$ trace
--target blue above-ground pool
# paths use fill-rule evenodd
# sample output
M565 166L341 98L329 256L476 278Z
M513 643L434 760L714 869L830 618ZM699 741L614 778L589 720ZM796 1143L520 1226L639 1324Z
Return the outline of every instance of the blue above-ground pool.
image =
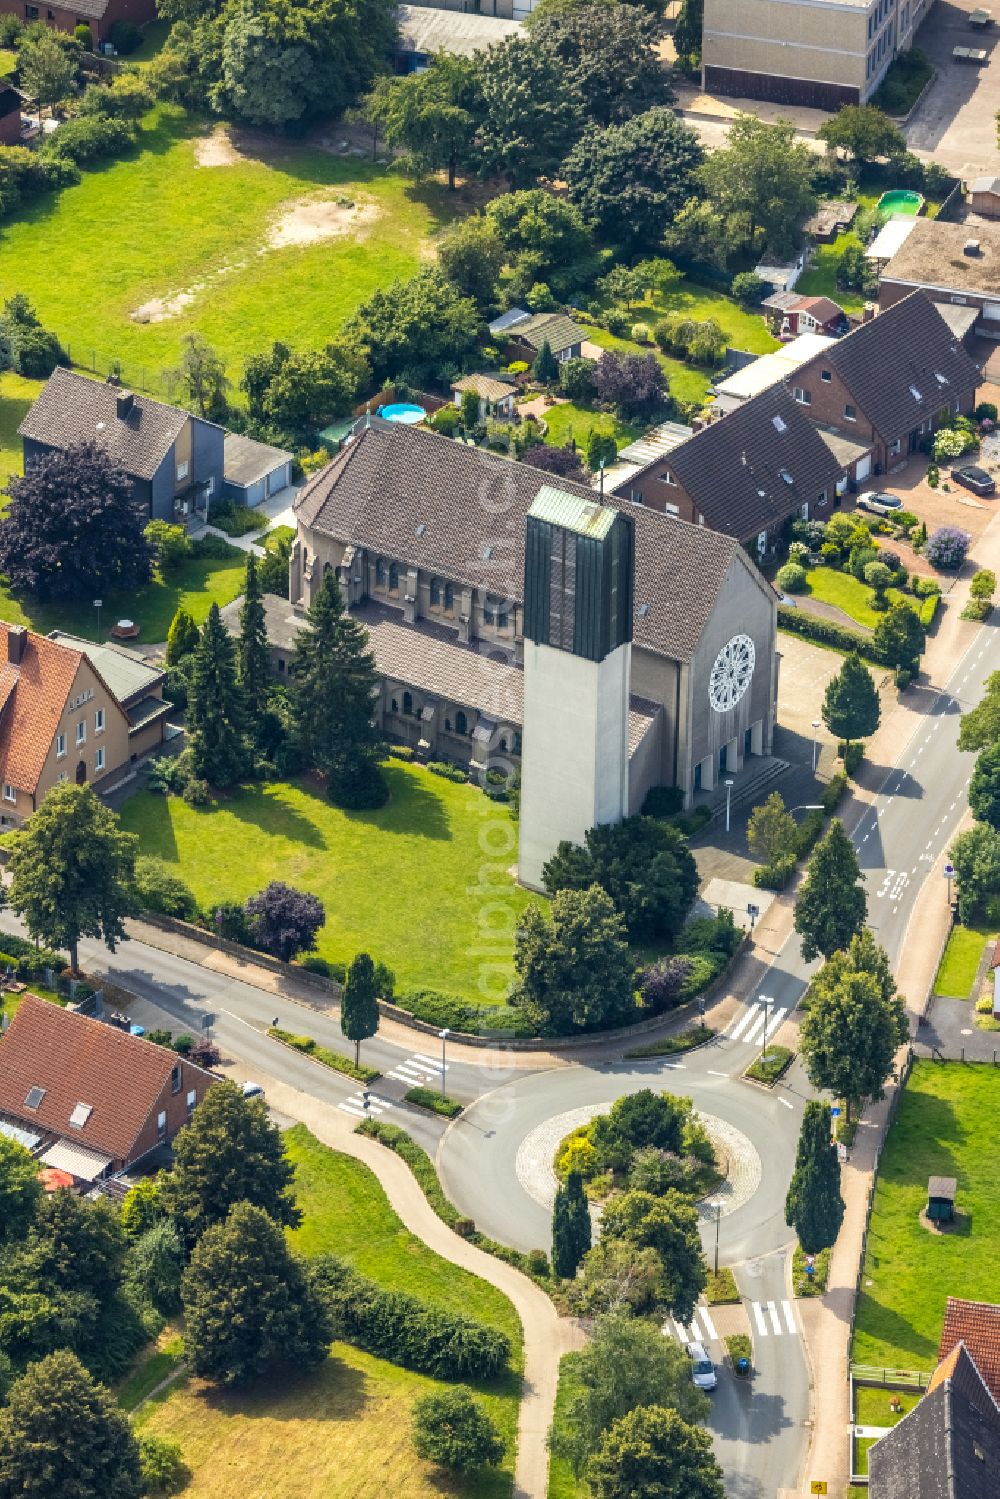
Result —
M425 420L427 413L422 406L411 403L392 403L378 407L376 415L385 420L410 425L415 425Z

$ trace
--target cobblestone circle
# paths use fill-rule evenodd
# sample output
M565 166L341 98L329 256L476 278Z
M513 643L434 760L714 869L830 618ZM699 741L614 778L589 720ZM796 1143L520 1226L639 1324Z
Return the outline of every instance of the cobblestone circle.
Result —
M594 1104L561 1113L540 1124L525 1137L518 1149L515 1166L518 1181L529 1196L541 1206L552 1210L557 1184L553 1161L559 1142L573 1130L608 1110L609 1104ZM760 1185L762 1173L761 1159L754 1145L744 1133L720 1118L695 1110L695 1116L704 1126L713 1142L729 1161L729 1176L706 1200L698 1204L699 1217L704 1221L714 1221L716 1201L723 1203L721 1216L726 1217L748 1202Z

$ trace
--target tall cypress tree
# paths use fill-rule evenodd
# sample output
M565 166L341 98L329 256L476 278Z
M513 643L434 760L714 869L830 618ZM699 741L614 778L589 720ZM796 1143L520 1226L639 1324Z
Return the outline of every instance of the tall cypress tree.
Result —
M236 651L237 677L242 695L244 711L251 735L256 741L267 707L270 679L270 658L262 593L255 554L250 552L247 559L244 598L240 616L240 634Z
M346 1038L355 1042L355 1066L360 1064L360 1041L370 1038L377 1032L379 1021L376 974L373 961L367 953L361 952L354 957L348 970L341 998L341 1029Z
M375 719L379 677L365 628L347 612L341 590L333 572L327 573L306 616L312 628L300 632L296 638L294 712L297 738L306 763L327 775L330 798L341 805L354 808L382 806L388 791L379 764L384 749Z
M216 786L229 785L240 779L247 769L247 755L244 737L244 707L237 679L234 643L222 623L218 605L213 602L195 652L190 682L187 714L192 770L196 777Z
M552 1265L555 1273L564 1278L574 1278L581 1261L591 1246L591 1220L582 1178L579 1172L570 1171L556 1193L553 1215Z
M805 1253L815 1254L835 1243L844 1216L845 1206L840 1190L840 1166L835 1145L831 1139L829 1109L822 1101L812 1100L806 1104L801 1125L795 1166L786 1198L786 1223L795 1230Z
M840 821L835 818L826 834L816 846L808 864L806 876L794 908L794 925L802 940L802 954L810 962L820 953L827 958L837 951L846 949L853 938L864 927L867 911L867 897L856 852Z

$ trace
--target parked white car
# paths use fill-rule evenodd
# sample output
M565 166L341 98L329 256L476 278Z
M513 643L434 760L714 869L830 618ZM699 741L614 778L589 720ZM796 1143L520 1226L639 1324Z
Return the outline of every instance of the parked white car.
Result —
M703 1344L699 1342L688 1343L687 1351L692 1361L692 1377L694 1385L699 1389L707 1391L714 1390L717 1385L717 1376L715 1368Z

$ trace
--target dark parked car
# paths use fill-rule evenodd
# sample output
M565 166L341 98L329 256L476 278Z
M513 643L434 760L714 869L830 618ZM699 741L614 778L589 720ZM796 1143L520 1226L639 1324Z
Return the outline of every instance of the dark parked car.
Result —
M960 468L952 470L952 477L955 481L979 495L990 496L995 493L996 485L992 476L981 467L973 465L967 465Z

